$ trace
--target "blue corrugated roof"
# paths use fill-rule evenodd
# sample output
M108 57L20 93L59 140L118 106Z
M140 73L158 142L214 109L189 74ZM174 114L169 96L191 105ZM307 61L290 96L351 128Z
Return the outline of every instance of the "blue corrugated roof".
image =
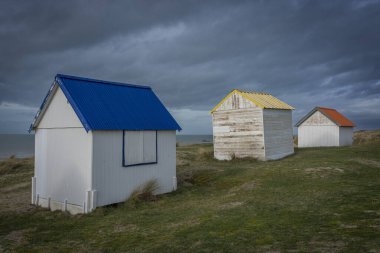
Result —
M155 94L150 87L91 79L59 74L55 78L56 82L62 90L82 123L84 127L87 131L92 130L181 130L181 128ZM36 127L38 117L44 117L38 112L32 125L32 129ZM48 100L46 97L40 111L45 108ZM51 92L46 96L48 97Z

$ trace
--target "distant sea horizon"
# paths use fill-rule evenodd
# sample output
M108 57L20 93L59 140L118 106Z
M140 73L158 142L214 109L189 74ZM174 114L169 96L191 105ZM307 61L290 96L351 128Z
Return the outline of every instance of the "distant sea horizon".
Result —
M0 134L0 159L5 159L14 156L18 158L23 158L30 157L34 156L34 134ZM212 135L187 135L181 134L176 136L179 145L187 145L207 143L212 143L213 139Z

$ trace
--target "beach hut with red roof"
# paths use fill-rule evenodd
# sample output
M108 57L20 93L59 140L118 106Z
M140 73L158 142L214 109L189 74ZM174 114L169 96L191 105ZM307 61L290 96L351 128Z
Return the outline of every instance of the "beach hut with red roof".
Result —
M352 145L354 123L342 114L334 109L323 107L316 107L300 120L296 125L298 128L298 147L312 147L335 146L345 146Z

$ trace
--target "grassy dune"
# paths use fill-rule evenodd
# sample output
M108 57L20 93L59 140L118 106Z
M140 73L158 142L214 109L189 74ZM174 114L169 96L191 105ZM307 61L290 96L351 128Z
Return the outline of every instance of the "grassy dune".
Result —
M298 149L295 155L279 161L263 162L247 159L235 160L228 162L217 161L212 159L212 145L197 145L178 147L177 155L179 191L161 196L153 201L130 202L98 209L88 215L71 216L62 212L52 212L30 206L30 178L32 174L32 159L11 159L0 162L0 251L67 252L212 252L379 252L380 246L380 142L371 140L350 147Z

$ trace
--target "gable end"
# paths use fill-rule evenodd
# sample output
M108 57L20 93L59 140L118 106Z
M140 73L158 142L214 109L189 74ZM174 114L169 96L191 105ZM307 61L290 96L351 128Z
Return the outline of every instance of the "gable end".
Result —
M73 109L67 98L61 88L57 87L51 97L48 105L45 107L44 112L35 126L35 129L53 129L74 128L84 128L80 120Z

